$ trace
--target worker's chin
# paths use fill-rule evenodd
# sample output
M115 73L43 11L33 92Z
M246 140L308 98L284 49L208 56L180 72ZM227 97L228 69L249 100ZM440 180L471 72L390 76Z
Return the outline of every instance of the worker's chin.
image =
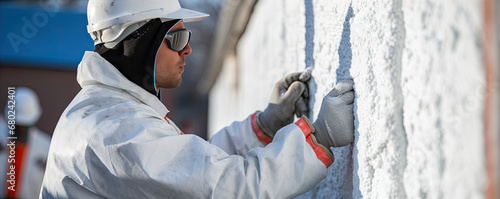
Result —
M160 85L160 87L169 89L172 88L177 88L181 85L182 79L178 79L177 81L173 81Z
M179 87L181 85L182 81L182 75L178 80L176 85L175 88Z
M179 80L177 84L174 88L178 88L181 84L182 80L183 79Z

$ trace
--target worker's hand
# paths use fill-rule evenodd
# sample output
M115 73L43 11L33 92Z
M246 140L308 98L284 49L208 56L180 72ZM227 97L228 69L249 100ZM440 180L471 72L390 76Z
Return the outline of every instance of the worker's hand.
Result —
M354 120L353 103L354 101L353 80L346 80L336 85L323 99L320 111L317 119L313 124L315 131L314 135L315 135L319 143L329 148L332 147L338 147L347 145L354 141Z
M311 78L310 71L305 72L291 73L276 83L273 92L272 92L270 101L267 108L262 112L257 115L257 123L263 132L270 137L273 137L274 135L279 129L292 122L295 114L299 117L308 113L308 100L309 96L308 89L306 82Z

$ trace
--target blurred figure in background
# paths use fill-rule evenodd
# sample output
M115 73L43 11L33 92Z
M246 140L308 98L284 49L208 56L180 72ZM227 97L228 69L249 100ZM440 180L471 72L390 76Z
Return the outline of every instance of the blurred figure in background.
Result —
M9 135L9 129L6 123L8 112L7 104L4 110L5 118L1 120L0 131L1 138L0 141L0 160L9 160L10 148L7 148L10 141L15 141L15 162L12 162L15 167L15 191L11 191L7 189L8 185L8 181L11 163L7 161L0 161L0 198L36 198L38 197L44 174L47 156L50 143L50 139L49 135L39 129L35 126L41 115L42 111L37 94L32 89L24 87L17 87L14 100L15 102L15 124L14 135ZM7 137L17 137L17 139L7 139Z

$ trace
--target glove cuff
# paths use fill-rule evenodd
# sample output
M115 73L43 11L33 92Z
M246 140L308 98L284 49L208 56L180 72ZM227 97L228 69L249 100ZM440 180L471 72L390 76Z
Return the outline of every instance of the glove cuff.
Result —
M268 137L272 139L274 138L274 133L270 133L269 131L264 128L260 120L260 116L262 112L260 111L258 111L254 114L256 115L255 120L258 127L262 133L263 133Z
M314 126L312 125L306 116L302 116L295 124L301 129L304 134L306 138L306 142L310 145L316 154L317 158L324 163L327 168L334 162L334 157L330 150L329 150L323 145L317 142L316 138L313 133L315 130Z
M309 135L313 144L317 146L317 147L322 149L323 151L328 157L324 157L324 159L329 158L329 160L325 161L321 160L325 163L326 166L326 164L325 162L329 163L329 165L327 165L328 168L335 160L333 153L323 145L319 143L314 135L315 134L311 134ZM317 156L319 156L318 154L317 152ZM325 155L323 154L322 154L323 156ZM315 151L316 153L316 148Z
M252 129L256 135L259 140L260 141L265 144L268 144L272 142L272 137L271 137L264 133L264 132L259 124L258 119L258 113L260 112L257 112L251 115L251 125Z

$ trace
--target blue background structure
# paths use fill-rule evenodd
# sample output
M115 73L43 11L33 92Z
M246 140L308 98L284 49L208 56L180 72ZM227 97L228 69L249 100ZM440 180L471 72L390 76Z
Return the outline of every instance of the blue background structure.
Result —
M86 30L87 20L85 12L72 10L66 10L61 8L38 4L30 5L22 5L2 3L0 6L0 35L1 39L0 48L0 65L27 66L38 68L44 68L70 70L76 70L78 64L83 56L84 52L88 50L93 50L93 42Z

